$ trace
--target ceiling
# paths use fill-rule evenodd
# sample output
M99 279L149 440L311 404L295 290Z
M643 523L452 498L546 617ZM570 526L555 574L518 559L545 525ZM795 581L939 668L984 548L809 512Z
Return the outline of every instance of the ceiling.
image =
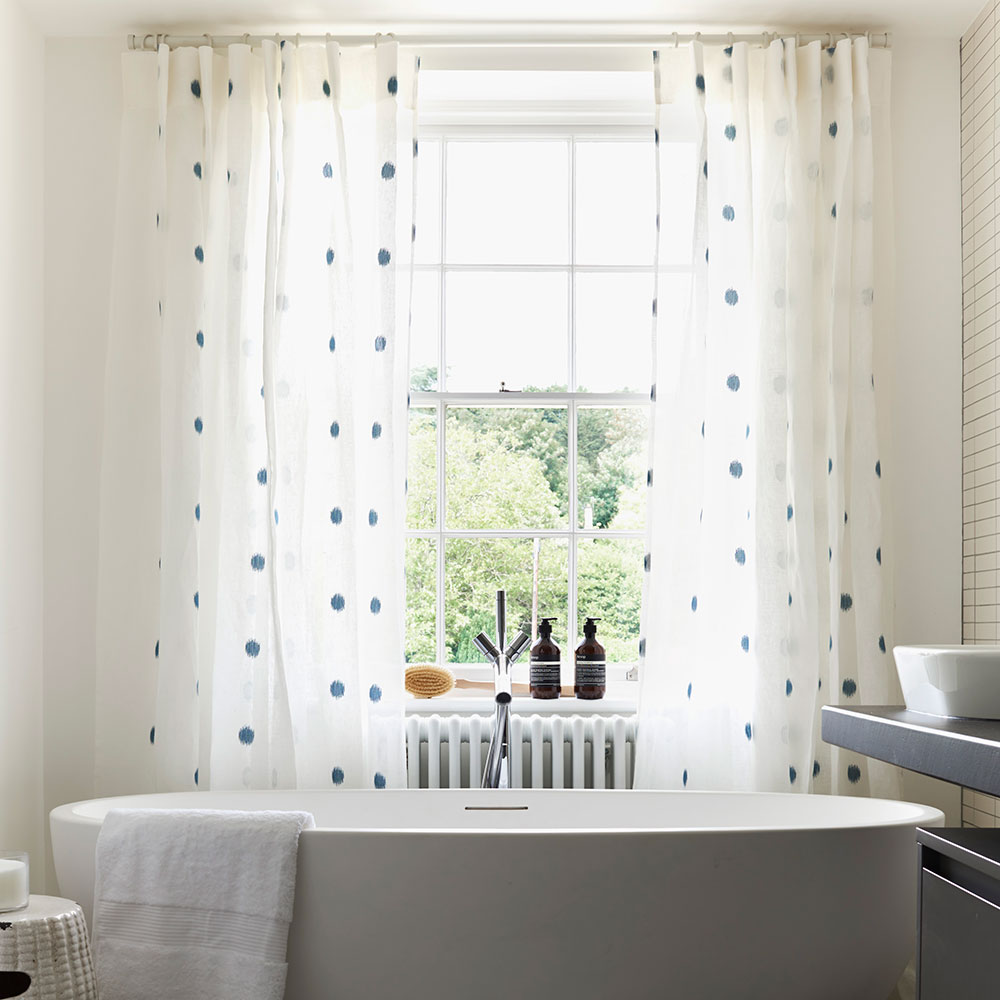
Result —
M355 33L393 30L400 34L443 33L454 30L467 34L533 29L556 36L569 33L632 34L648 31L654 35L674 30L717 29L887 29L900 33L961 37L987 0L805 0L674 0L668 6L658 0L18 0L46 35L94 36L137 31L210 32L350 30Z

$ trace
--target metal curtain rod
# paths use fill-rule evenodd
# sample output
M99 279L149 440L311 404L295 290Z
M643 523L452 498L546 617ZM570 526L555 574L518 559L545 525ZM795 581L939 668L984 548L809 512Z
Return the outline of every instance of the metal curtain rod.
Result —
M767 45L777 38L794 36L798 44L819 41L830 47L839 39L865 37L873 47L891 47L891 34L886 31L773 32L767 31L751 34L726 33L722 34L659 32L654 33L616 36L563 35L547 38L534 34L501 33L495 34L445 35L391 34L307 34L179 35L156 33L127 35L128 48L132 50L156 50L162 43L171 48L199 46L222 47L242 43L256 46L266 39L294 42L321 43L333 40L346 47L377 44L380 38L391 39L404 46L427 48L486 47L633 47L664 48L698 41L708 44L743 42Z

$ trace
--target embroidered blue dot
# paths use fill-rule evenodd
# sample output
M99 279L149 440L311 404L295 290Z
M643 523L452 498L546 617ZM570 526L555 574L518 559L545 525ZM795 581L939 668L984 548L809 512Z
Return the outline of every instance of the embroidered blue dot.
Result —
M331 606L333 610L338 612L343 610L345 606L345 599L343 595L337 592L331 599Z
M700 92L704 93L705 89L705 80L703 74L697 74L695 81L696 87Z
M342 523L343 517L342 509L338 506L333 508L330 513L330 520L334 525L338 525Z
M267 472L266 468L262 468L258 470L256 477L259 484L263 486L267 485Z
M378 514L374 509L370 509L368 516L368 521L369 525L373 527L377 525L379 519Z
M832 462L832 458L828 458L828 474L832 474L833 463Z
M722 208L722 216L725 221L733 221L735 217L734 207L728 204Z
M745 735L747 740L750 741L752 740L752 727L751 722L748 721L745 725L744 730Z
M380 171L382 179L387 180L394 178L395 174L395 167L393 163L387 161L383 163Z
M344 696L345 692L345 686L343 682L339 680L335 680L330 685L330 693L333 698L338 699Z
M252 569L257 572L261 572L264 568L265 564L265 558L261 553L256 553L251 557L250 564Z
M204 262L204 252L202 247L199 245L195 247L194 254L195 257L198 262Z
M386 788L386 777L380 772L376 772L373 779L374 787L380 790Z
M857 784L861 779L861 770L859 766L855 764L850 764L847 769L847 776L850 783Z
M380 599L377 597L373 597L370 602L370 610L373 615L377 615L380 613L382 605Z
M373 423L371 431L371 435L373 439L377 439L381 437L382 431L382 425L377 421Z
M228 82L228 96L231 97L233 92L233 83L231 79L229 79Z
M853 697L857 690L857 684L852 678L846 678L842 684L842 688L843 694L847 697Z
M155 726L150 728L149 737L149 741L151 745L155 744Z
M382 689L376 684L372 684L369 690L369 698L372 703L379 703L382 697Z
M200 162L195 162L193 167L193 171L196 177L200 180L202 177L202 168Z
M790 784L794 784L796 780L797 776L797 772L795 766L789 766L789 778Z
M688 772L685 768L682 775L682 782L684 787L686 787L688 780Z
M886 653L886 644L884 635L880 635L878 641L878 645L881 653Z
M746 561L746 555L745 551L741 546L735 550L734 556L735 560L738 565L744 565Z
M381 248L378 252L377 258L380 266L387 266L392 258L389 250L385 248Z
M190 89L195 98L201 98L201 88L199 80L195 79L190 83Z
M786 697L791 696L793 689L793 684L790 679L786 679L785 690Z
M847 612L853 607L853 599L849 593L842 593L840 599L840 607L842 611Z
M331 96L331 90L330 85L328 80L324 79L322 86L323 94L328 97Z
M253 743L255 736L254 730L248 726L244 726L239 731L238 736L239 742L245 745L250 745Z
M193 596L193 602L195 607L199 609L200 605L199 592L196 591Z
M732 124L727 124L724 130L724 134L727 140L734 141L736 136L736 127Z
M831 217L836 219L837 215L837 206L834 202L831 209Z
M375 352L382 352L385 350L387 342L385 336L380 335L375 338L374 344Z
M881 549L879 545L876 552L876 558L878 565L882 565Z
M245 651L247 655L252 658L256 658L259 654L260 650L260 644L255 640L251 638L245 643Z
M331 266L334 261L335 257L335 253L332 248L328 248L326 252L326 263Z
M197 433L201 435L203 428L203 423L201 418L197 417L194 422L194 428Z
M333 768L331 774L331 780L334 785L339 785L344 782L345 776L343 769L339 766Z
M200 521L200 503L195 505L194 514L196 521Z
M158 658L159 654L159 640L157 640L155 646L154 651L154 655L157 659Z
M881 478L881 469L880 460L877 460L875 464L875 473L877 477Z
M687 686L687 697L690 701L692 695L693 685L690 681Z
M739 390L741 383L737 374L730 374L727 379L726 385L731 391L736 392Z
M792 504L788 504L786 510L786 520L791 521L794 512Z
M197 786L199 782L199 769L196 768L193 776L194 780L194 784Z
M742 463L737 460L733 460L729 466L729 474L734 478L741 478L743 471Z
M739 299L737 291L733 287L726 290L724 297L726 304L731 306L735 306Z
M830 136L835 138L837 134L838 130L838 126L836 120L829 125L828 131Z
M398 82L396 76L391 76L387 82L387 90L390 95L396 95L398 87Z
M339 422L335 421L331 423L330 429L330 433L331 437L336 438L340 435L340 427Z
M698 604L698 600L696 595L692 596L690 604L692 612L697 611Z
M328 179L332 178L333 174L332 164L330 162L326 162L323 166L322 171L323 177Z
M817 777L820 773L821 769L820 763L815 759L813 765L812 774L813 778Z
M196 342L201 349L204 345L204 334L200 329L196 334Z
M741 649L745 652L749 652L749 638L747 635L743 635L740 640L740 645Z

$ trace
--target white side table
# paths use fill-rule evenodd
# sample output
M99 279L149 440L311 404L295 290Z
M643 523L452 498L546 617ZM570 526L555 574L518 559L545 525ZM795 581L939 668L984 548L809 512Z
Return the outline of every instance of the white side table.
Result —
M31 895L27 909L0 914L0 998L19 997L29 1000L97 1000L98 994L87 929L82 909L77 903L66 899L41 895Z

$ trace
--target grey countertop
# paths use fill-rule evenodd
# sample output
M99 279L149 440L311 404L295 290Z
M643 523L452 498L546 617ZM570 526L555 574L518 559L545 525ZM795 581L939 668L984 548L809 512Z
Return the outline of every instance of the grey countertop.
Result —
M902 707L860 706L854 708L827 706L822 709L822 736L825 741L890 763L1000 797L1000 721L937 717L909 711Z

